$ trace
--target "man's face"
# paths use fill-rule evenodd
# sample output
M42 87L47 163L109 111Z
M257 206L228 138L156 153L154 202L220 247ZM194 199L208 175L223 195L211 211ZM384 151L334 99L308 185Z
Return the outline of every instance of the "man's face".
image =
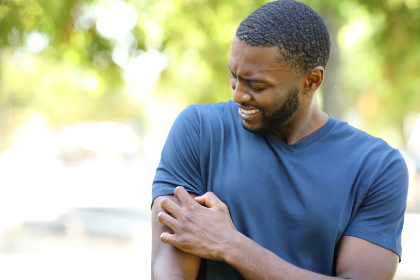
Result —
M299 107L299 94L298 79L296 73L284 64L279 63L279 51L277 47L256 47L250 46L239 40L235 37L233 41L229 65L232 74L230 82L233 90L233 99L240 107L238 113L242 120L243 127L247 130L254 133L266 132L270 131L275 133L281 129L282 125L287 124L295 114Z
M298 95L299 91L297 87L293 87L287 94L286 100L281 104L274 104L274 111L271 115L267 116L264 109L256 106L261 112L261 121L259 126L248 126L244 120L242 124L245 129L253 133L261 133L274 131L279 128L280 128L283 123L290 119L294 112L298 109L299 105L299 99ZM244 114L243 110L239 109L242 111L238 114Z

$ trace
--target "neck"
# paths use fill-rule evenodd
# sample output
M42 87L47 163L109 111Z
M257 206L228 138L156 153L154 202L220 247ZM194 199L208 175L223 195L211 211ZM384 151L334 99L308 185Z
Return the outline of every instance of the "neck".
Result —
M322 127L328 121L329 117L326 113L321 110L317 103L316 98L314 100L308 107L303 109L304 113L297 111L295 112L294 116L278 129L272 132L284 141L287 145L291 145L296 143L306 137L312 134Z

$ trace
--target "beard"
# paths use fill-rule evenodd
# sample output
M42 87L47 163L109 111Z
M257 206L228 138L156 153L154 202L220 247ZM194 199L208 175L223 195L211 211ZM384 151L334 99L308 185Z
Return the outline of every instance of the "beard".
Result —
M273 131L277 129L292 116L294 112L298 109L299 105L299 98L298 96L299 90L297 86L295 86L288 92L286 100L283 104L277 104L277 108L272 115L266 117L265 111L257 106L253 106L256 108L261 110L262 114L262 118L260 126L252 128L244 126L244 122L242 122L243 128L252 133L258 134L265 133Z

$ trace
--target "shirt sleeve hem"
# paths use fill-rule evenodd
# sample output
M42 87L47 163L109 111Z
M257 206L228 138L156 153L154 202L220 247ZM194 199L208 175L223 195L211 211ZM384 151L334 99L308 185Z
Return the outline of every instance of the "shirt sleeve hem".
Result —
M173 195L174 193L174 191L177 186L172 184L160 184L160 186L158 187L154 187L152 190L152 197L151 208L153 205L153 203L156 198L160 196L167 195ZM196 192L198 191L192 189L187 186L184 186L184 188L188 191L186 192L192 193L198 196L202 195Z
M360 229L361 230L353 229L347 229L343 234L343 236L351 236L363 239L367 241L377 245L394 252L395 253L399 256L399 262L401 262L401 255L402 249L401 247L396 240L390 239L376 233L370 232L366 232L366 229ZM364 230L364 232L360 231Z

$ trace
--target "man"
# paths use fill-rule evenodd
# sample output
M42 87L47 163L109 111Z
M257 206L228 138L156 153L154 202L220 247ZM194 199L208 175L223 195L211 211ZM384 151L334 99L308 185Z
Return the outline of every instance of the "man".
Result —
M347 124L324 113L317 104L315 93L321 84L329 54L329 35L325 24L318 14L305 4L291 0L283 0L269 3L259 8L241 23L233 40L229 62L233 100L226 103L189 106L177 118L165 144L153 184L152 227L153 232L152 267L152 279L327 279L335 276L342 279L393 279L401 254L401 234L407 193L408 177L405 163L398 151L391 148L383 141L351 127Z

